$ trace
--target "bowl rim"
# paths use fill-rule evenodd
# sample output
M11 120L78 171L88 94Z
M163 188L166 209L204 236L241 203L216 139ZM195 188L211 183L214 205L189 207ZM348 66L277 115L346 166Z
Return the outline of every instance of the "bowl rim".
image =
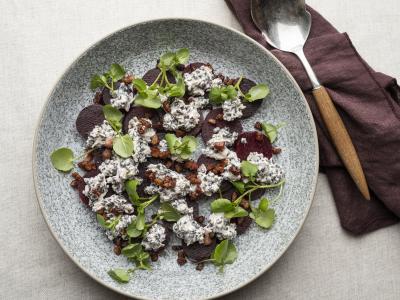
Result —
M135 23L125 26L120 29L108 34L97 41L87 48L66 67L60 76L56 80L46 98L44 105L42 106L35 130L32 153L32 166L33 180L36 198L39 204L40 210L50 232L53 237L64 252L83 272L100 284L115 292L131 298L147 300L153 299L130 294L106 283L102 279L91 273L85 268L68 251L62 241L58 238L57 234L53 229L47 216L44 210L44 205L41 194L38 187L37 152L37 146L39 131L43 121L45 112L50 102L50 97L53 95L58 83L62 80L67 73L75 67L76 63L92 49L99 45L104 40L131 28L136 26L168 21L180 21L204 23L213 26L232 32L240 36L260 49L267 55L275 61L286 74L303 99L310 120L314 120L311 111L303 92L294 78L288 70L270 51L254 40L242 32L231 27L216 23L194 18L176 17L170 18L159 18L151 19ZM314 199L319 169L319 149L318 140L315 123L311 122L312 133L314 138L315 162L312 182L310 186L311 190L308 207L306 209L305 214L298 227L293 237L289 241L284 250L269 264L248 280L235 287L203 299L213 299L227 295L240 289L249 284L257 279L273 266L287 251L300 232L307 218Z

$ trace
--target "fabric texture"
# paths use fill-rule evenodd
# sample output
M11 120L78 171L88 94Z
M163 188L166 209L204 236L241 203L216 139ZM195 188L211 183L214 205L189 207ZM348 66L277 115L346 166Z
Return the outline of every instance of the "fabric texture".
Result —
M371 193L372 201L366 201L358 190L338 156L322 120L312 94L312 85L300 61L295 55L272 48L254 24L250 14L250 0L226 0L228 5L236 16L248 35L270 50L288 69L294 77L303 91L313 114L317 130L320 150L320 167L327 175L331 186L342 226L354 234L366 233L398 222L400 214L400 109L400 89L394 78L374 71L360 56L346 33L340 33L318 13L309 6L308 10L312 16L312 26L309 38L304 49L305 53L322 85L326 87L352 139L360 159Z

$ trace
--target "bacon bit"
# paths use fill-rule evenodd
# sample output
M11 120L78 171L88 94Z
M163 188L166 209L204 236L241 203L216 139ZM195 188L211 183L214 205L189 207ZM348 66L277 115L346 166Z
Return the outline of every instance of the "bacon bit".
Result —
M174 188L176 185L176 180L173 178L169 176L165 176L162 182L162 187L167 189Z
M102 153L102 159L105 160L110 159L112 155L112 151L109 149L105 149Z
M151 261L155 262L158 261L159 256L158 253L152 252L151 254L150 252L150 257Z
M122 80L126 85L127 85L131 84L134 79L134 76L130 74L125 74Z
M106 138L104 146L109 149L112 149L113 145L113 138L111 137L107 137L109 138Z
M206 232L204 235L204 245L207 246L211 244L212 244L212 239L210 237L209 232Z
M121 254L121 250L122 250L120 245L115 245L113 249L114 253L119 256Z
M280 154L282 151L282 149L280 148L272 147L272 153L275 155Z
M186 132L178 129L178 130L175 131L175 135L178 137L184 137L186 134Z
M223 120L223 114L217 114L216 119L219 120Z
M155 173L153 171L147 170L146 169L145 176L151 181L153 181L155 178Z
M216 125L217 121L216 120L211 118L211 119L208 120L208 123L212 125Z
M186 174L185 178L190 181L191 184L201 184L201 180L197 177L197 174L191 173L187 174Z
M79 173L75 172L74 171L71 175L74 179L78 180L82 179L81 175Z
M222 152L224 150L225 146L225 142L217 142L213 144L213 146L217 152Z
M71 181L70 186L75 189L76 188L78 187L78 180L75 179Z
M170 113L171 111L171 109L169 101L164 101L162 105L165 112Z
M202 271L203 270L205 265L204 262L201 262L196 265L196 270L198 271Z
M239 168L235 166L231 166L229 169L229 171L233 174L237 176L240 175L241 172Z
M236 200L238 197L238 195L236 191L235 190L232 194L231 198L232 202Z
M155 178L155 179L151 181L156 185L161 187L163 184L163 180L159 178Z
M255 137L256 141L261 142L263 141L263 134L259 132L256 132L256 136Z
M88 161L86 159L78 163L78 167L86 171L89 171L96 170L96 166L94 162Z
M98 104L101 103L102 99L102 93L100 92L96 92L94 99L94 103Z
M194 220L201 224L205 221L205 217L203 216L196 216L198 217L194 217Z
M187 261L183 250L179 250L178 253L178 257L177 262L180 266L184 265Z
M256 122L254 126L254 128L258 130L262 130L262 126L261 122Z
M159 140L160 142L158 135L156 134L151 137L151 141L150 141L153 146L154 144L154 146L159 144Z
M174 166L174 162L171 160L169 160L165 162L165 166L170 169L172 169Z
M250 204L248 199L243 198L241 201L240 206L244 208L244 209L248 209L250 206Z
M151 156L154 158L159 158L161 153L160 149L157 147L151 147Z
M186 161L184 165L184 168L189 169L187 170L195 171L197 170L199 166L198 165L195 161L193 161L189 160L191 161Z
M169 150L161 152L160 151L159 158L164 159L166 159L170 157L171 155Z
M181 165L183 164L177 163L175 165L175 171L179 173L181 173L183 170L183 166Z

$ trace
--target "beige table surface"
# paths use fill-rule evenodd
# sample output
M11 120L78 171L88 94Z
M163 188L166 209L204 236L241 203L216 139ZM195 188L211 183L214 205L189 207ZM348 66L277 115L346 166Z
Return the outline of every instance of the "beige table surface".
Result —
M116 30L139 21L163 17L191 17L239 28L238 24L222 0L132 0L120 1L104 0L34 1L0 0L0 88L1 92L0 145L2 152L0 159L0 299L122 299L122 297L98 284L79 269L63 252L51 235L45 224L35 199L31 170L31 148L34 129L41 109L51 88L65 69L81 52L106 35ZM272 269L250 285L226 297L226 299L400 299L400 226L396 225L359 238L352 237L341 229L329 187L325 176L320 174L314 203L304 227L291 247ZM310 4L331 20L340 30L348 32L361 53L376 69L399 77L400 53L400 0L309 0Z

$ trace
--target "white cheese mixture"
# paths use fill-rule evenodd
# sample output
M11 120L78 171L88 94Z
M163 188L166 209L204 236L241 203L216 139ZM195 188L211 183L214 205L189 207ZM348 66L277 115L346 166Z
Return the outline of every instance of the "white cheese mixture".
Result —
M202 66L190 73L184 73L184 82L186 86L188 91L191 95L198 96L204 96L205 92L211 88L211 85L214 78L213 70L207 66Z
M118 88L118 89L113 92L113 96L110 100L112 106L118 109L124 109L125 111L129 111L131 104L133 100L134 96L132 92L129 88L128 86L121 82Z
M171 204L179 213L184 215L189 214L193 214L193 208L188 206L188 205L185 199L178 199L176 200L171 202Z
M177 199L184 198L191 190L191 185L189 181L185 177L185 176L172 170L168 169L165 165L161 164L150 164L146 169L155 173L156 178L164 179L166 175L176 180L175 187L171 188L163 188L154 184L150 185L145 188L145 192L150 195L159 194L160 198L160 202L169 202L173 201Z
M218 191L222 182L223 178L223 177L217 175L212 172L207 172L206 166L203 164L198 168L198 172L197 176L201 181L200 187L202 191L206 196L210 196Z
M212 137L207 143L207 147L204 149L202 149L202 153L207 156L211 158L213 158L217 160L222 160L227 159L227 158L230 154L230 152L233 152L226 147L232 146L235 141L237 138L238 134L235 132L231 133L228 128L220 128L218 127L214 129L214 133ZM214 144L217 143L221 143L222 141L225 145L224 149L222 151L218 151L214 148Z
M104 145L107 138L112 138L116 135L115 132L111 126L108 122L108 121L104 120L102 125L96 125L91 132L90 132L86 142L86 147L89 148L95 148L100 147Z
M186 215L182 217L173 225L173 230L177 237L183 239L186 244L190 245L196 242L203 243L204 243L204 239L205 229L197 222L192 218L194 217L190 215Z
M119 195L112 195L112 196L100 199L97 201L93 203L92 211L97 212L104 210L105 213L108 218L110 218L116 215L116 214L120 215L121 214L131 214L134 212L134 208L132 204L123 196Z
M172 103L170 107L171 108L170 112L165 114L163 118L163 126L165 130L171 131L175 131L179 129L182 130L189 131L195 127L196 127L199 122L200 118L200 114L198 111L194 102L187 104L181 99L175 99Z
M120 218L119 222L117 224L114 229L106 231L106 236L111 240L113 240L118 237L122 237L124 239L127 237L126 232L126 228L136 219L136 215L121 215ZM114 220L119 217L114 217L109 220L110 222L114 221Z
M251 152L247 158L248 161L258 166L258 171L256 175L256 181L260 183L271 184L276 184L280 182L285 176L284 172L280 166L272 162L272 161L265 157L260 153L255 152Z
M236 224L229 223L229 219L224 218L224 213L214 213L209 216L208 221L205 227L205 229L209 231L214 233L218 239L222 240L227 239L231 239L235 238L237 234L236 229Z
M228 100L224 101L222 105L223 113L223 119L226 121L232 121L236 119L240 118L243 116L243 112L242 112L245 108L240 99L238 97L232 100Z
M138 118L134 117L129 121L128 128L128 133L132 138L134 145L134 152L132 156L133 160L138 164L146 161L151 155L151 150L149 144L152 136L156 134L155 130L152 128L147 128L143 134L138 133L138 127L141 126ZM151 120L143 118L143 120L151 124L152 124Z
M149 231L145 234L141 244L144 246L145 250L151 250L155 251L165 246L164 242L166 239L166 228L159 224L154 224L154 225L150 227Z
M108 190L106 179L104 175L100 173L100 174L90 178L84 178L85 185L85 189L83 190L83 194L90 199L89 204L91 206L92 206L94 201L96 201L104 197Z

